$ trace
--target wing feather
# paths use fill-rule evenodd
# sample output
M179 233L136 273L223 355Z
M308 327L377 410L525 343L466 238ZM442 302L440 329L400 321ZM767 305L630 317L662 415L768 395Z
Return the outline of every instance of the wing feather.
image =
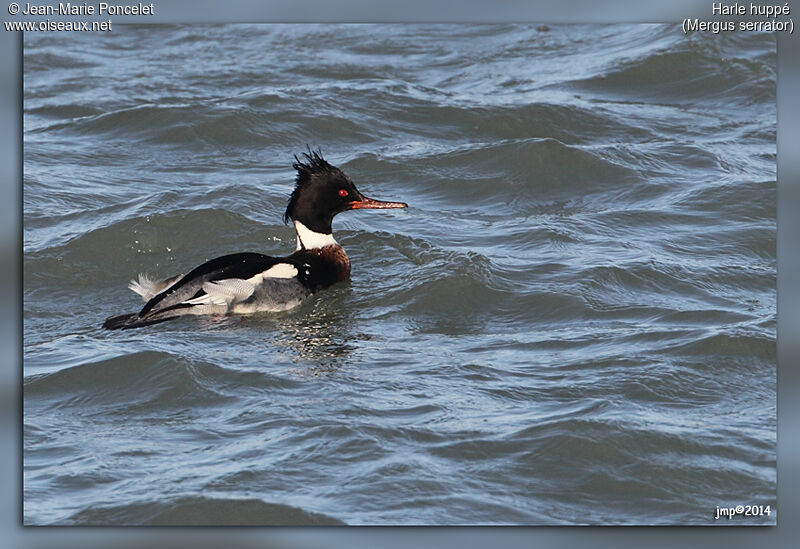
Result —
M203 282L202 288L205 294L182 302L191 305L209 305L230 307L232 304L239 303L249 298L255 290L255 285L245 280L239 279L225 279L221 280Z
M149 301L154 296L168 288L182 277L182 275L178 275L159 281L154 280L144 273L140 273L137 280L131 280L128 286L128 288L142 297L145 302Z
M219 257L197 267L184 276L169 281L161 291L150 298L138 315L142 319L154 317L167 313L174 314L178 311L182 314L223 314L230 311L235 305L250 306L254 300L261 301L267 284L271 287L275 281L297 279L298 269L294 261L246 252ZM144 291L156 285L140 278L139 283L131 287Z

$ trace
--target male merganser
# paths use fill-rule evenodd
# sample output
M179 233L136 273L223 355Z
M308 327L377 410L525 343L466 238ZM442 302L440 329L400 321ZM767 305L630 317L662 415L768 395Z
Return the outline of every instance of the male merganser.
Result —
M161 281L154 281L143 275L128 285L131 290L142 296L146 303L140 312L109 317L102 326L107 329L126 329L144 326L188 315L214 315L232 313L244 314L265 311L282 311L294 307L311 294L347 279L350 273L350 262L345 252L332 236L332 219L339 212L356 209L407 208L407 203L372 200L361 194L347 175L324 160L319 152L309 151L302 162L296 155L293 166L297 171L295 188L291 195L284 217L284 222L293 221L297 238L296 251L287 257L274 257L248 252L228 255L213 259L197 267L185 275L177 275Z

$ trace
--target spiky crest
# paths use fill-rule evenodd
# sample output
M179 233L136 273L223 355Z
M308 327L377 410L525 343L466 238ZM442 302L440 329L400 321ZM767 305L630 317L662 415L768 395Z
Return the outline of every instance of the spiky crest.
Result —
M321 150L314 151L308 148L307 152L301 153L306 162L301 161L296 154L294 157L293 168L297 171L295 188L290 196L284 216L284 222L288 224L291 219L291 212L294 206L302 188L310 184L313 177L328 174L337 169L327 162L321 155Z

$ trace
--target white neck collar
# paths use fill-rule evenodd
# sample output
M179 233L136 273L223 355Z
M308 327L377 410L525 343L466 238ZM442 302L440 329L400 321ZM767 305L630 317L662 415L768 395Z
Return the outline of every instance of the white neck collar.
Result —
M293 221L297 235L297 243L296 250L304 249L309 249L322 248L326 246L338 244L333 237L332 234L327 234L315 232L309 229L304 224L294 219Z

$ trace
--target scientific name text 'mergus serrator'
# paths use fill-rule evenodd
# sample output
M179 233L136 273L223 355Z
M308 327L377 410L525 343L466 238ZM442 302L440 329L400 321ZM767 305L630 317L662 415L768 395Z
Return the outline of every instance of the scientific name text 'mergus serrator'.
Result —
M693 32L709 32L716 33L734 31L784 32L793 33L794 27L793 20L790 16L790 7L788 3L781 5L746 3L739 3L725 4L721 2L712 2L711 16L752 16L754 20L723 21L725 20L703 21L697 18L692 19L688 18L684 19L682 27L684 33ZM778 17L789 17L779 21Z

